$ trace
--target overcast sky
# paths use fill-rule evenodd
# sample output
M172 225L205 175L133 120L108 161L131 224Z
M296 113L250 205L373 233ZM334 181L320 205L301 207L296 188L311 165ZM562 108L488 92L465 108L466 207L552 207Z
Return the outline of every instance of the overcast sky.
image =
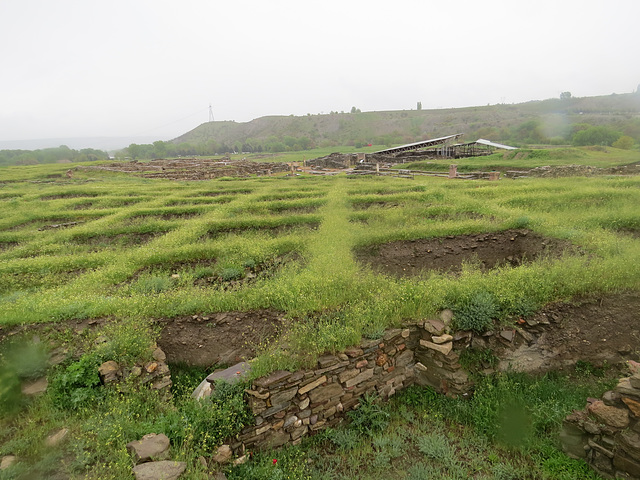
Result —
M0 0L0 140L94 136L150 136L167 141L207 121L211 103L215 119L243 122L265 115L302 115L359 108L363 111L413 109L420 100L424 109L520 102L555 97L568 90L576 97L634 92L640 82L640 0L451 0L443 1L414 0L306 0Z

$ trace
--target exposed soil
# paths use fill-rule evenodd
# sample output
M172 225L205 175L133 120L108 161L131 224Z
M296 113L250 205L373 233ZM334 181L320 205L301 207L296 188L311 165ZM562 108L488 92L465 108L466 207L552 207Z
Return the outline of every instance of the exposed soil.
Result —
M544 256L559 257L564 251L579 251L570 242L562 240L544 237L529 230L520 229L500 232L471 235L451 236L444 238L434 238L392 242L378 246L359 249L356 253L356 259L383 273L401 277L407 277L417 275L422 272L431 270L455 273L459 273L464 262L478 265L483 271L505 265L517 266Z
M640 168L638 168L637 161L629 165L604 168L582 165L543 166L521 171L511 170L506 171L505 176L509 178L530 177L555 178L565 177L582 176L615 175L636 175L640 173Z
M72 193L67 193L65 194L60 194L45 196L40 197L40 199L45 201L52 200L60 199L83 198L92 198L100 195L96 193L84 193L80 194Z
M156 237L167 232L149 232L147 233L124 233L113 235L100 235L89 237L77 237L72 239L71 242L77 244L99 246L107 247L112 246L129 246L142 245L148 243Z
M355 210L365 210L371 208L371 207L390 208L398 207L401 204L397 202L389 202L381 200L372 200L374 201L358 202L353 202L351 207Z
M207 233L206 238L211 239L215 239L226 234L241 234L245 232L266 232L275 236L285 234L299 228L306 228L312 230L318 230L320 223L315 221L313 222L308 222L291 224L287 224L271 226L249 226L227 227L214 228Z
M211 366L217 364L232 364L255 356L257 348L275 337L286 322L283 313L267 310L251 312L232 312L204 315L198 315L158 321L163 327L158 344L166 354L169 363L183 363L200 366Z
M18 242L3 242L1 243L0 244L0 251L5 251L15 247L18 245Z
M588 362L595 366L616 365L631 359L638 360L640 356L640 292L629 292L597 298L582 299L571 303L556 303L548 305L526 322L537 325L532 330L542 332L536 342L528 346L524 343L502 361L502 369L511 367L528 372L538 372L571 368L579 361Z
M247 177L253 175L261 176L284 172L288 172L291 168L285 163L270 163L246 161L232 161L224 159L215 160L211 159L186 159L168 160L161 159L148 162L121 162L100 166L94 166L76 167L89 170L103 170L131 174L148 178L161 178L173 180L205 180L223 177Z

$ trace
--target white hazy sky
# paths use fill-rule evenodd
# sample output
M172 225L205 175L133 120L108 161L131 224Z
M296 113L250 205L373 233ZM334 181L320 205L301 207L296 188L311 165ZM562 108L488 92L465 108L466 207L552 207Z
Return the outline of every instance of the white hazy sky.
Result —
M420 100L424 109L520 102L555 97L568 90L576 97L634 92L640 82L640 0L392 0L295 0L0 0L0 140L94 136L153 136L167 141L207 121L210 102L216 120L248 121L261 116L347 111L354 105L363 111L413 109Z

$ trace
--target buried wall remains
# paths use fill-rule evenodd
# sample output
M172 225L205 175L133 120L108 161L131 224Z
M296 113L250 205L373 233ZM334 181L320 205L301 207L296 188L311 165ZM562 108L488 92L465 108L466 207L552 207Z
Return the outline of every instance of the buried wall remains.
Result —
M246 390L246 397L250 408L255 417L255 424L245 428L230 445L235 454L241 455L247 450L273 448L286 444L297 444L307 435L340 422L347 412L358 407L361 397L368 393L376 393L381 399L387 399L400 390L414 384L433 386L436 390L454 396L466 394L471 387L469 378L460 365L454 337L444 333L445 327L443 322L434 320L400 329L388 330L382 338L362 341L358 346L351 347L335 355L326 355L319 358L316 368L300 370L295 372L277 371L253 381L251 387Z

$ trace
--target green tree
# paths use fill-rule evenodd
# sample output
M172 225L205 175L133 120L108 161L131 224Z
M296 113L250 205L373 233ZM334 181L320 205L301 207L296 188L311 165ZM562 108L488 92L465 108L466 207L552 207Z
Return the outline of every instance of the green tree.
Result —
M572 96L571 92L567 91L566 92L562 92L560 95L560 99L563 100L567 100L571 98Z
M417 109L418 111L422 110L422 104L419 100L417 103Z
M158 140L160 141L157 141L153 142L153 156L156 158L164 158L166 155L167 151L166 147L165 142Z
M627 150L631 149L635 143L633 138L629 136L624 135L620 137L616 140L616 141L612 143L612 146L616 148Z
M577 146L602 145L610 146L622 136L622 134L606 126L593 126L583 130L579 131L573 135L573 144Z

